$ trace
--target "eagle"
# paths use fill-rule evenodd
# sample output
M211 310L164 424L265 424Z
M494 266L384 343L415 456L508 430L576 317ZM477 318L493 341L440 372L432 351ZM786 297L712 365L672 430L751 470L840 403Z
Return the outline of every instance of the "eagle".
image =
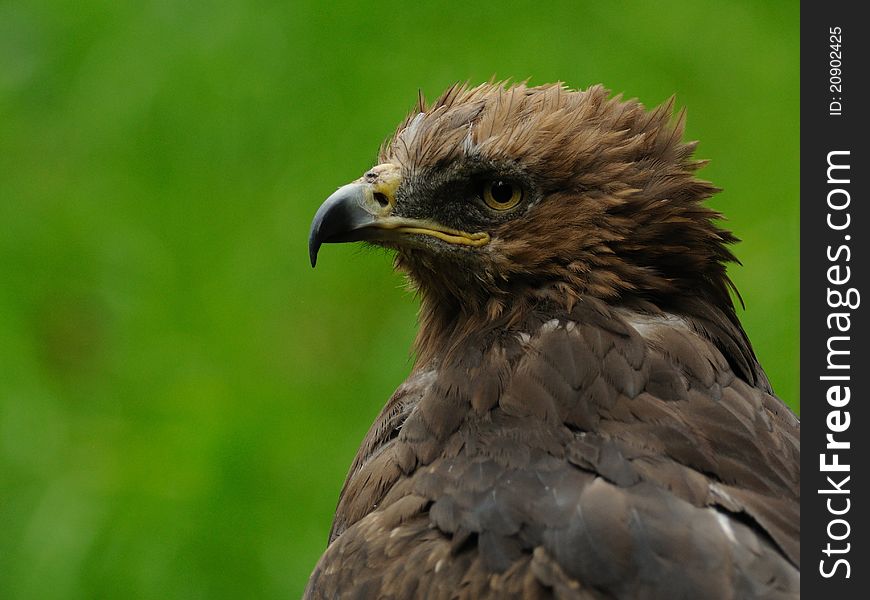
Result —
M706 162L692 157L697 143L683 141L685 110L675 114L673 98L651 111L598 85L575 91L560 83L540 86L491 82L478 86L454 85L430 105L420 94L415 107L380 150L376 166L328 197L315 214L308 239L312 267L323 243L362 241L395 252L395 267L405 275L421 301L412 372L389 399L364 438L342 488L327 547L307 583L306 598L461 598L696 599L797 598L799 594L800 423L774 392L737 317L733 299L740 296L726 272L736 237L718 224L723 216L703 203L719 190L695 174Z

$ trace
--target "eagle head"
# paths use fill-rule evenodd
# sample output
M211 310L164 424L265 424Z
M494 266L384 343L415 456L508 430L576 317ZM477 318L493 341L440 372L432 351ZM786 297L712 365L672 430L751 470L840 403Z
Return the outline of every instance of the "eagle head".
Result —
M312 266L322 243L362 240L396 250L396 266L407 274L423 300L423 312L486 314L491 320L546 301L570 305L586 295L616 303L636 298L662 306L688 296L697 297L733 314L725 263L735 259L726 246L737 239L713 223L721 215L701 203L718 189L693 175L704 162L691 158L696 142L683 142L684 112L673 118L673 99L648 112L640 102L613 97L601 85L575 92L560 84L533 87L493 83L472 87L454 85L430 106L422 99L381 149L378 164L330 196L318 210L311 227L309 245Z

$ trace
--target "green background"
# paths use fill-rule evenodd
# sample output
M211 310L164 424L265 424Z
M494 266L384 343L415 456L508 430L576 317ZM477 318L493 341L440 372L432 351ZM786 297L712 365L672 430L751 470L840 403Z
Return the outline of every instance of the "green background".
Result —
M0 3L0 598L297 598L325 542L340 485L359 442L380 407L408 372L416 308L385 254L348 246L326 246L316 272L307 263L308 222L324 197L371 165L379 145L412 106L419 87L431 98L454 81L510 77L540 83L560 79L577 88L599 82L653 106L676 92L679 105L688 106L688 136L701 140L697 155L712 161L701 174L726 189L711 203L729 215L728 225L744 240L735 250L746 266L730 270L747 303L740 315L779 395L798 408L798 333L799 17L796 2L526 2L489 8L476 2L189 2L47 1Z

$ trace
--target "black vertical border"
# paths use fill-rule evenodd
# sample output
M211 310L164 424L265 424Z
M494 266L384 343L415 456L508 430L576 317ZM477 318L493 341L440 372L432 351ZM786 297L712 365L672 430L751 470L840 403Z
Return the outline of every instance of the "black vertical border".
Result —
M868 102L865 80L870 76L869 22L858 15L859 3L806 1L801 4L801 360L802 481L801 554L802 596L806 598L854 599L870 597L870 533L867 529L867 492L870 487L870 413L867 409L870 368L866 353L868 332L865 303L870 303L870 289L865 285L870 264L866 240L870 233L868 182L870 174L866 151ZM826 393L833 382L819 379L834 372L827 368L828 340L831 335L849 336L848 349L842 340L836 343L851 353L838 362L848 362L852 368L835 372L848 375L851 394L849 404L838 409L828 404ZM839 441L849 441L851 448L839 451L839 462L850 465L849 473L821 472L820 455L826 452L830 463L833 450L826 450L829 412L833 410L849 411L850 424L846 431L834 434ZM828 152L850 151L846 159L850 181L847 185L828 184ZM842 91L831 90L831 28L841 28ZM858 308L830 308L827 299L828 288L844 291L853 286L862 296ZM837 188L847 189L850 199L848 208L835 213L828 206L828 193ZM831 312L848 312L851 325L848 333L829 330L827 319ZM849 536L840 541L829 539L828 526L836 518L847 520ZM828 268L839 263L841 279L849 265L851 280L836 287L828 281ZM840 487L850 490L848 494L823 494L818 491L832 488L827 475L839 484L846 474L851 479ZM821 569L830 571L838 557L849 561L850 575L847 579L845 565L840 564L831 578L822 577ZM830 211L836 224L843 222L847 211L851 222L847 230L835 231L826 223ZM848 263L843 250L838 261L830 261L828 255L843 245L850 247ZM829 498L835 511L844 509L848 497L850 510L840 517L830 514L827 504ZM830 103L836 100L842 103L841 115L831 115ZM841 522L830 529L836 537L848 530ZM834 549L850 549L846 553L825 555L828 542ZM834 203L843 204L845 195L834 193Z

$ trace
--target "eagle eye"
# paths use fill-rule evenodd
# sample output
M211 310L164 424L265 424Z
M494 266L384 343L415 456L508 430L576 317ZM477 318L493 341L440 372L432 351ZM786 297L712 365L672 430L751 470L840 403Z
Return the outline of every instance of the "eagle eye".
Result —
M522 198L523 194L522 189L518 186L511 183L499 180L489 182L484 185L483 196L484 201L490 208L501 211L507 210L516 206Z

